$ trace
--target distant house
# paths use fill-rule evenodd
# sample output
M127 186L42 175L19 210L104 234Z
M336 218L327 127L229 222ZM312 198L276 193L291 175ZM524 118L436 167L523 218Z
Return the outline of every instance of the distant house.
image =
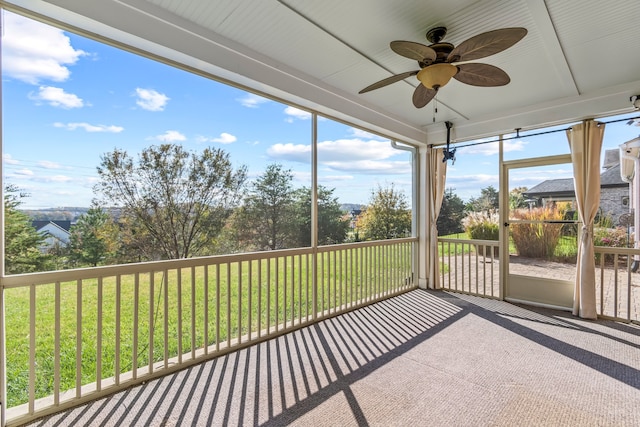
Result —
M629 183L623 181L620 171L620 165L619 150L606 150L603 171L600 176L600 215L608 216L612 218L614 225L618 225L620 216L630 212L629 197ZM568 201L575 201L573 178L545 180L522 194L533 206L544 206L551 202Z
M52 220L48 221L44 220L39 220L37 221L32 221L32 226L41 234L45 236L45 240L43 244L40 248L40 252L45 253L55 247L66 247L70 240L70 235L71 221L67 220Z

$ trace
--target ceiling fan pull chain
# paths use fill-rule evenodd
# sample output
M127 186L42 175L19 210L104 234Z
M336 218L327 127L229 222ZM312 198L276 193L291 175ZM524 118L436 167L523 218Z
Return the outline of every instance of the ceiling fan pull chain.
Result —
M433 123L437 122L436 121L436 115L438 111L437 108L437 94L434 98L433 108L434 106L433 113Z

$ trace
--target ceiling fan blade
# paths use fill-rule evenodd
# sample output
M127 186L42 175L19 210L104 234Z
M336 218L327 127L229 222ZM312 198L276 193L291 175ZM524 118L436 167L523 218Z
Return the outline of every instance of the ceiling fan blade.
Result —
M428 104L435 96L437 93L437 91L433 89L427 89L423 84L419 84L414 92L413 97L413 103L416 108L421 108Z
M419 70L411 71L395 75L384 79L370 85L363 89L359 91L359 95L385 86L407 78L408 77L418 74Z
M419 62L429 64L435 61L437 54L433 49L423 44L409 41L392 41L390 44L391 49L398 54L405 57L416 60Z
M506 85L510 82L510 78L506 72L499 68L492 65L479 63L470 63L457 65L459 72L452 77L463 83L475 86L489 87Z
M517 27L512 28L505 28L482 33L464 41L452 50L447 59L448 62L454 62L474 60L492 55L500 52L512 46L523 38L527 33L526 28Z

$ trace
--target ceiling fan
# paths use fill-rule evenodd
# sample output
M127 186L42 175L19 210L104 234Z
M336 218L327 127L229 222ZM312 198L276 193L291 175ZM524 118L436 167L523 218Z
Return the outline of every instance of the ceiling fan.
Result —
M480 63L461 63L457 65L452 64L483 58L500 52L512 46L522 39L527 33L527 29L519 27L499 29L479 34L464 41L456 47L452 43L441 42L448 30L444 27L436 27L427 32L426 37L432 44L428 46L420 43L408 41L392 41L389 46L397 54L418 61L419 70L405 72L384 79L370 85L360 91L361 94L380 88L415 75L420 82L413 94L413 103L416 108L421 108L428 104L435 96L440 88L447 84L452 77L463 83L475 86L489 87L507 85L511 80L506 72L496 66Z

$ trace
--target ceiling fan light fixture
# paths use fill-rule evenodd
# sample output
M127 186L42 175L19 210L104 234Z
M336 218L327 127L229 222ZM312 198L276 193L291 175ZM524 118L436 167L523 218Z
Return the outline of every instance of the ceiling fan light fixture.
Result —
M438 63L426 67L420 70L417 75L418 80L428 89L438 89L446 85L449 81L458 71L457 67L449 63Z

